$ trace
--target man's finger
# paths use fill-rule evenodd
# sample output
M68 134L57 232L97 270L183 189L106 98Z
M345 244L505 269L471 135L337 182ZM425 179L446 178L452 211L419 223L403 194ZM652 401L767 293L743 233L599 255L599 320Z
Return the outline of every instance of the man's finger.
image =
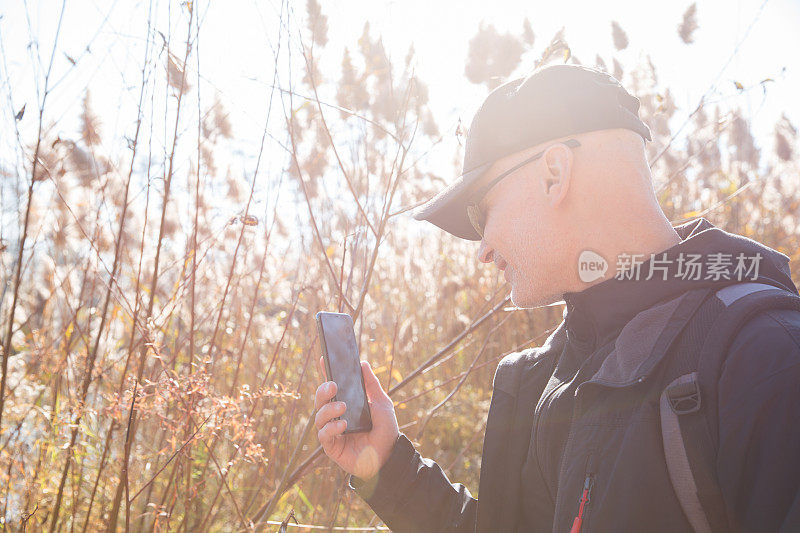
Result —
M315 425L318 430L323 428L326 424L334 418L343 415L346 409L343 402L334 402L332 403L328 403L322 406L317 412L315 416Z
M322 356L321 355L317 362L318 368L320 375L321 376L322 376L324 380L327 380L328 378L326 374L325 368L324 361Z
M320 384L315 395L315 410L319 410L335 396L337 389L336 383L331 381Z
M378 379L372 370L368 361L361 361L361 366L366 392L369 399L374 401L380 399L391 401L389 397L382 388Z
M346 421L342 420L338 420L336 421L332 421L326 424L323 428L318 431L318 438L320 443L325 451L329 450L334 441L335 437L342 434L346 428Z

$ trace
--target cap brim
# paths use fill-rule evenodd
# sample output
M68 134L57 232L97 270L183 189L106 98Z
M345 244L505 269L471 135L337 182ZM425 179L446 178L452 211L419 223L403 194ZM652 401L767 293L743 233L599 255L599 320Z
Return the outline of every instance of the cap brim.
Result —
M469 220L466 207L470 192L474 190L474 184L494 163L490 161L471 170L461 176L430 200L415 210L412 214L416 220L425 220L452 234L457 237L478 242L482 237L476 232Z

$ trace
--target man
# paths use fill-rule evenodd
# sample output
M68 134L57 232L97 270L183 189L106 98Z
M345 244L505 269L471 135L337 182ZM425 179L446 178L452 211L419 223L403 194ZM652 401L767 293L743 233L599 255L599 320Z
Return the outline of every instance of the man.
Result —
M644 149L651 133L638 116L639 102L611 76L593 69L559 64L502 85L487 97L468 130L463 175L415 214L460 238L479 240L478 260L497 265L511 285L512 303L524 308L565 300L564 320L543 346L506 357L498 367L485 435L478 500L462 485L451 483L434 461L420 457L409 440L399 432L392 404L367 363L361 363L374 424L370 433L343 435L344 422L335 420L347 407L334 401L335 383L322 383L316 395L318 437L327 455L353 476L350 483L393 531L691 531L697 517L683 510L683 491L674 487L666 457L658 400L670 373L707 333L693 314L677 340L659 351L659 342L691 295L705 289L727 304L745 293L772 287L796 296L786 256L751 240L726 233L702 219L673 228L658 206ZM732 340L712 398L719 442L709 466L718 482L721 522L708 518L709 530L800 531L800 311L768 310L747 321ZM692 275L698 256L706 260L701 275ZM716 503L703 499L704 509Z

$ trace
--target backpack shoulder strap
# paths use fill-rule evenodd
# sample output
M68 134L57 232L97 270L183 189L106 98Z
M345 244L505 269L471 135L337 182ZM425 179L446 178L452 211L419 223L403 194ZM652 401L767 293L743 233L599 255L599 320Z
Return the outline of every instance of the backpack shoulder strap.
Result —
M778 309L800 309L800 297L786 290L764 283L746 282L727 286L710 297L700 306L675 346L673 368L666 379L669 383L660 396L660 411L665 458L672 484L685 515L696 533L727 530L726 510L716 474L715 461L718 444L717 385L727 351L736 334L747 321L765 310Z

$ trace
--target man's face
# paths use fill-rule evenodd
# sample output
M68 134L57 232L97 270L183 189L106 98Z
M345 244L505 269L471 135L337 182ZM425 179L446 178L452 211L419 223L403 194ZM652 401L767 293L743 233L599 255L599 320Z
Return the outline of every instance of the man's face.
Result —
M567 228L559 227L558 216L547 194L547 162L540 159L518 169L491 189L480 204L481 209L485 216L484 236L478 251L478 259L483 262L494 262L512 287L511 296L512 302L519 307L533 307L561 300L570 271L566 266L567 253L566 244L559 236L566 236ZM485 174L483 182L488 182L505 170L531 155L532 151L523 151L500 160Z

